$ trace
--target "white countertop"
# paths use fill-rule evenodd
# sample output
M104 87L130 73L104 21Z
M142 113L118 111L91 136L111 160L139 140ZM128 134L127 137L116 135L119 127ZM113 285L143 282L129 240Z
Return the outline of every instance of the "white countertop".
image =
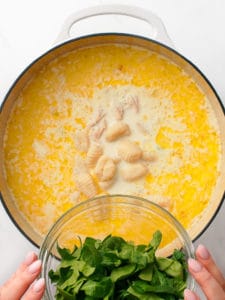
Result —
M99 4L110 4L114 3L139 5L141 7L149 9L161 18L174 45L177 50L196 64L211 82L225 105L225 37L224 33L225 23L225 0L191 0L187 1L175 0L127 0L121 1L73 0L41 0L37 1L21 0L0 0L0 103L13 82L16 78L30 62L52 47L64 21L70 14L86 7ZM38 251L19 231L14 225L0 203L0 284L5 281L16 268L27 252L32 249ZM225 261L224 257L225 245L225 235L218 230L225 227L225 221L224 217L225 211L225 204L220 211L210 226L196 243L205 243L210 249L225 274ZM74 29L74 36L96 32L113 31L124 28L123 32L132 31L141 34L146 29L135 25L129 26L122 20L114 17L108 19L107 25L96 22L96 28L90 28L89 23L82 24Z

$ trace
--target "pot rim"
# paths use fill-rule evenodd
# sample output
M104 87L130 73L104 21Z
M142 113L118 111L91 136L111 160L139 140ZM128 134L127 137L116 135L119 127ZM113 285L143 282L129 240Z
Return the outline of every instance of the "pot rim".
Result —
M177 55L181 57L183 59L195 69L203 78L212 90L216 97L221 107L224 114L225 116L225 106L213 85L203 72L201 71L199 67L185 56L182 54L177 50L163 43L150 38L139 35L126 33L110 32L106 32L108 33L102 33L90 34L70 39L70 40L63 41L63 42L54 46L43 53L36 58L28 64L25 68L16 78L11 84L5 96L3 96L3 100L0 106L0 113L2 112L5 102L7 99L10 93L16 84L20 79L31 67L45 56L59 48L63 47L63 46L82 39L98 37L103 36L123 36L132 37L149 41L165 48Z
M28 65L16 78L11 85L8 91L4 97L2 102L0 106L0 113L1 115L8 97L16 85L24 74L31 68L40 60L47 55L64 46L71 43L88 38L92 38L104 36L118 36L131 37L144 40L160 46L172 52L178 56L186 62L197 71L197 72L205 81L212 91L216 98L225 117L225 105L222 101L214 87L210 81L199 68L195 64L182 54L178 51L163 43L150 38L135 34L122 33L114 32L108 32L106 33L101 33L91 34L85 35L67 40L61 43L54 46L46 51L31 62ZM40 246L19 226L13 216L9 210L0 190L0 198L1 202L9 217L13 223L26 238L36 247L40 248ZM213 215L202 230L191 240L194 242L207 230L214 220L223 204L225 197L225 190L223 195Z

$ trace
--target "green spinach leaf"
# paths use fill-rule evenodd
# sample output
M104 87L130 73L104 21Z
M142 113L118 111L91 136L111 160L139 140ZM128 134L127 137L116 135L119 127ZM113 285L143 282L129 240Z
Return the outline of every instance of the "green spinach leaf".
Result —
M78 247L76 245L72 251L57 245L58 252L61 257L61 261L55 271L50 270L49 275L50 280L56 287L56 300L100 300L124 300L174 300L183 299L183 292L186 287L187 271L187 266L184 253L182 251L175 249L171 257L156 257L156 251L160 245L162 239L162 235L160 231L156 231L148 245L137 245L120 237L109 235L103 240L95 239L88 236L82 244Z

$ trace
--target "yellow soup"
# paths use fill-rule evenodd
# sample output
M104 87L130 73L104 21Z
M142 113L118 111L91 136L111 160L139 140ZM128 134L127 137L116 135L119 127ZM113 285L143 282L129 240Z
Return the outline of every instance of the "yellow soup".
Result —
M95 195L120 193L140 196L151 200L168 209L186 228L190 227L194 219L202 213L208 204L218 176L221 147L218 132L218 125L212 109L206 97L194 81L178 66L161 56L142 48L112 44L80 49L69 53L54 60L43 68L24 88L17 100L8 123L4 146L5 164L5 171L8 185L18 207L26 219L39 234L44 235L56 219L68 209L86 199ZM92 234L91 227L88 234Z

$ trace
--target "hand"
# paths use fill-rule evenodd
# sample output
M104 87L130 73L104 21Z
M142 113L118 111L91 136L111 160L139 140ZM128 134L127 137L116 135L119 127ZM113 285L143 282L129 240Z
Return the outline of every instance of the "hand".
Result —
M208 300L225 300L225 279L221 272L215 263L209 252L205 246L199 245L196 251L196 256L197 260L189 259L188 264L189 271L195 279L201 288ZM190 291L186 289L184 293L184 299L187 300L201 300L195 293Z
M33 252L29 252L23 262L17 270L7 282L0 287L0 300L20 300L23 295L23 300L39 300L43 297L45 287L45 283L43 278L36 280L41 271L41 261L37 259L37 255Z

